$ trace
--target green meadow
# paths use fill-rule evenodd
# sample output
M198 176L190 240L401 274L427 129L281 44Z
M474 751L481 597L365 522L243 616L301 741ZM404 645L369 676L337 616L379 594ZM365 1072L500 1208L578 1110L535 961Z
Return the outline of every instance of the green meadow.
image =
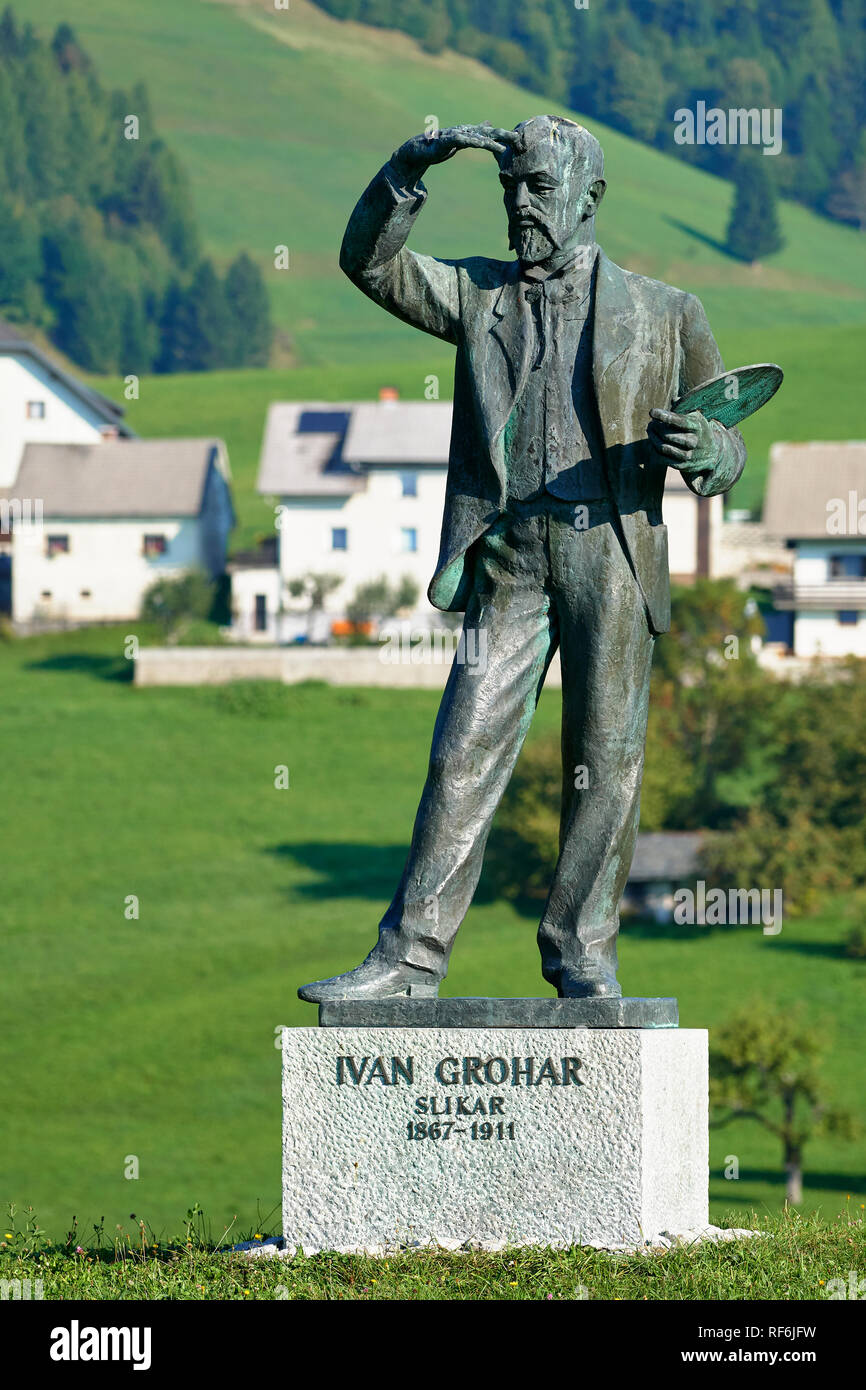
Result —
M104 1217L107 1236L144 1218L162 1238L175 1233L183 1213L198 1201L216 1232L279 1230L279 1027L315 1023L315 1010L295 998L296 985L354 964L366 953L400 872L425 767L437 698L434 692L243 684L219 688L136 689L129 681L120 628L23 639L0 644L5 713L5 796L1 812L6 933L0 1003L0 1112L3 1116L2 1192L58 1239L76 1216L83 1234ZM683 1026L715 1028L749 1001L802 1007L827 1035L824 1072L829 1100L865 1112L861 1078L864 965L844 958L841 944L848 922L836 903L818 917L787 922L777 938L753 926L733 929L625 927L621 955L624 992L679 995ZM445 993L518 995L542 991L533 918L492 897L482 888L460 935ZM781 1210L784 1194L779 1146L764 1130L744 1122L711 1134L712 1215L739 1220ZM861 1145L818 1140L807 1147L805 1211L859 1215L866 1195ZM535 734L556 725L559 700L554 692L541 700ZM289 790L274 787L276 766L289 766ZM738 1181L722 1176L732 1154L739 1162ZM123 1176L132 1155L138 1160L138 1179ZM138 899L138 918L127 916L131 895Z

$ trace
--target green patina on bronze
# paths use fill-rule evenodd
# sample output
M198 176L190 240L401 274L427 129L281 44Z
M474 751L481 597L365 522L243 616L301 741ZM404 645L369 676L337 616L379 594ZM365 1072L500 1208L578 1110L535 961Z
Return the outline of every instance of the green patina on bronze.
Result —
M679 414L672 405L723 372L723 362L697 297L615 266L595 243L595 215L605 191L601 146L583 126L543 115L510 130L465 125L405 142L371 181L349 220L340 263L353 282L378 305L456 348L453 423L440 553L428 594L435 607L465 613L464 630L484 662L453 665L437 717L430 760L406 866L371 953L356 970L302 988L300 997L321 1004L399 997L435 999L455 937L476 888L490 825L523 743L551 658L559 649L562 666L563 787L559 857L538 933L543 975L562 998L617 999L618 906L630 867L637 831L654 638L670 625L669 575L662 498L667 467L676 467L698 497L726 492L742 473L746 453L739 431L694 410ZM411 252L405 245L427 196L422 173L466 148L489 149L498 163L514 260L438 259ZM636 1007L628 1017L656 1017Z

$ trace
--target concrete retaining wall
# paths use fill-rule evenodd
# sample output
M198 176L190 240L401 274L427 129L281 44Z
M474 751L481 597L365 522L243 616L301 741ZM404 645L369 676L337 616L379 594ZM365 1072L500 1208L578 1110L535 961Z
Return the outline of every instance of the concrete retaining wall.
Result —
M442 689L453 659L449 651L424 651L422 660L387 660L384 649L371 647L333 648L216 646L212 647L164 647L142 648L135 662L135 683L140 686L222 684L240 680L274 680L289 684L318 679L336 685L348 685ZM547 683L553 687L561 684L558 654L548 674Z

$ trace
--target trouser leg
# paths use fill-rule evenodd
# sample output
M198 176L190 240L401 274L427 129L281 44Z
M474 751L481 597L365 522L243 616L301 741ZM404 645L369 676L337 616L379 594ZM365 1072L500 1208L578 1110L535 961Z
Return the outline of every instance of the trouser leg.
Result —
M554 597L559 617L563 691L562 745L563 779L559 858L538 934L544 978L558 986L563 971L584 971L590 961L615 974L618 907L631 864L638 826L653 644L640 594L612 525L608 521L580 532L563 522L551 520L551 561L555 579Z
M475 563L475 588L466 613L464 632L467 651L480 657L476 666L454 660L436 722L428 774L417 814L409 855L397 892L380 925L379 949L387 958L427 970L441 978L446 972L451 947L477 885L490 826L526 735L556 642L555 620L543 579L546 566L543 523L536 518L521 523L519 535L510 519L502 522L484 537Z

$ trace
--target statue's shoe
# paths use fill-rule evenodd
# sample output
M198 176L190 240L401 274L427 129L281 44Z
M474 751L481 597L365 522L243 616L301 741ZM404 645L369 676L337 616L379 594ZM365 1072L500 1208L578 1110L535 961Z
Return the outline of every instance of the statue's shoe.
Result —
M562 971L558 984L558 993L560 998L590 998L597 997L622 998L622 990L614 972L599 964L588 963L576 969L566 969Z
M311 983L299 989L298 994L302 1000L320 1004L351 1000L380 999L402 996L417 998L434 998L438 996L439 980L430 973L402 963L391 963L379 958L369 957L352 971L325 980Z

